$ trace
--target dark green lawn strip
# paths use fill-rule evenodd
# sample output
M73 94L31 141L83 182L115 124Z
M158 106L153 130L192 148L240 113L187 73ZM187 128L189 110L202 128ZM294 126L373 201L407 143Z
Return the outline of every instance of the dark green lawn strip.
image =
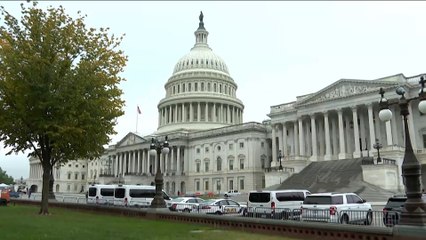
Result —
M193 239L202 240L214 240L218 239L235 240L273 240L278 239L290 240L290 238L272 236L235 231L230 231L218 230L207 226L161 221L146 220L141 218L126 217L75 211L59 208L50 208L51 215L47 216L42 216L38 215L38 207L17 205L13 206L11 205L7 207L0 207L0 214L2 221L0 225L1 239L14 240L80 240L84 239L97 240L138 240L142 239L157 240L180 240L189 240Z

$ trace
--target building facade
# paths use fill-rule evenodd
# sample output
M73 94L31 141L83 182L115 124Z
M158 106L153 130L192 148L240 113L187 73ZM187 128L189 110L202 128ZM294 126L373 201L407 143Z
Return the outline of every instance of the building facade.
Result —
M404 132L398 106L390 106L394 116L390 122L379 122L378 115L379 88L385 88L387 99L395 99L399 97L394 90L398 85L407 88L407 97L414 97L419 91L419 76L406 77L402 74L371 80L342 79L314 93L300 96L293 102L270 106L269 119L261 123L243 121L244 104L237 97L237 85L229 73L227 65L207 44L208 34L201 14L198 28L195 32L195 46L175 64L172 75L165 84L165 96L158 104L158 131L146 136L131 132L118 142L108 147L101 158L91 161L73 161L54 170L55 182L54 192L77 193L85 190L89 184L152 184L158 167L164 175L164 190L173 196L178 193L219 193L231 190L246 192L279 184L293 174L301 171L313 161L346 160L369 156L377 157L376 146L383 146L380 150L383 160L363 168L365 181L390 190L402 189L401 167L404 151ZM417 102L413 100L410 104L409 127L415 150L420 161L426 164L426 117L417 111ZM164 140L167 135L170 146L170 153L158 159L149 155L151 138ZM35 159L30 159L30 177L26 182L41 190L41 166Z

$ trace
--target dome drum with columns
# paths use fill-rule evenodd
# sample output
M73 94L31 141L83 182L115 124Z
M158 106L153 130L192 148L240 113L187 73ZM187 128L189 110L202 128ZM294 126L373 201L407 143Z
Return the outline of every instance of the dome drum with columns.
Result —
M157 133L160 134L180 130L193 131L204 130L243 123L243 113L244 105L236 96L237 85L229 74L228 68L223 60L212 51L207 42L208 33L204 27L203 16L201 12L200 19L199 28L195 31L196 43L189 53L182 57L175 66L173 74L165 85L166 97L159 102L158 107L159 112L158 127Z

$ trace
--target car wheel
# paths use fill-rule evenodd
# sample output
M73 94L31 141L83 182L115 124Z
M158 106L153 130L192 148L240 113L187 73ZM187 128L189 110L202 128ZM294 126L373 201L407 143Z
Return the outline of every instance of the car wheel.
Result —
M188 213L190 212L190 209L187 209L187 208L183 210L183 212Z
M215 213L215 214L220 215L222 215L222 212L218 211L216 212Z
M345 213L341 218L341 224L348 224L349 222L349 218Z
M366 220L364 222L365 225L371 225L373 220L373 215L371 211L368 211L368 212L366 216Z

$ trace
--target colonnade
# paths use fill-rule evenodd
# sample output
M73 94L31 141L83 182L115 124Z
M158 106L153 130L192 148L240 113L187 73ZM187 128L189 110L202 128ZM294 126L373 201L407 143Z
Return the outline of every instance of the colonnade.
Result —
M402 122L394 113L391 121L385 123L380 121L378 117L379 110L378 105L366 104L313 113L309 114L301 115L294 119L273 123L272 132L272 154L273 160L277 161L277 154L280 149L284 156L283 160L298 159L302 159L314 161L353 158L361 157L363 153L368 155L373 149L377 138L383 146L404 145L403 140ZM410 131L413 131L413 122L411 117L408 122ZM398 112L398 109L390 109L394 112ZM408 109L411 113L411 104Z
M237 124L243 122L243 111L240 107L228 104L205 102L191 102L189 103L181 103L173 104L160 108L159 113L159 126L166 125L172 123L200 122L209 122L231 124Z
M158 166L158 162L157 155L155 157L151 157L149 154L150 149L138 149L118 152L114 155L110 155L109 157L112 163L111 170L114 176L137 175L151 175L156 173L157 167L159 167L163 173L168 173L177 175L181 175L185 168L183 159L184 149L183 147L170 147L170 152L166 155L160 155L160 166Z

